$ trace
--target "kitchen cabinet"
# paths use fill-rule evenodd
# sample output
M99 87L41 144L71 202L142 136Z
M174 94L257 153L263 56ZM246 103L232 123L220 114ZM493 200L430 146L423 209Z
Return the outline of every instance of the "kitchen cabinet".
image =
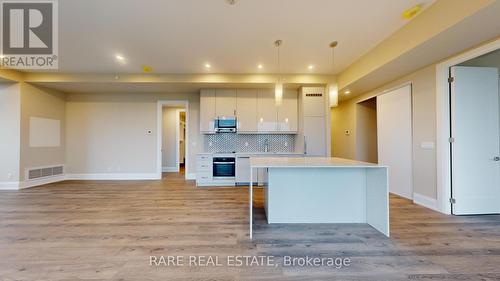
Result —
M197 180L196 178L197 185L203 185L211 183L213 179L212 160L212 156L208 154L199 154L201 155L197 155L197 160L196 165L197 167L196 174Z
M283 101L281 105L277 107L278 131L285 132L298 132L298 98L297 91L289 89L284 91L283 96Z
M238 89L237 92L236 107L238 127L238 132L243 133L247 132L249 133L253 133L257 132L257 89Z
M326 156L326 150L325 119L322 117L313 117L305 116L304 119L304 128L305 148L306 156Z
M303 115L306 116L317 117L321 117L325 116L325 89L321 87L308 87L303 89L302 95L303 103Z
M215 114L217 117L232 116L236 116L237 100L236 89L215 89L216 97L215 101L216 105L215 107L216 111Z
M273 132L277 131L277 108L274 96L274 90L270 89L258 89L257 106L257 115L258 121L257 128L259 132Z
M242 156L236 158L236 182L239 183L249 183L250 181L250 156ZM254 170L253 177L253 182L257 182L258 176L257 172L255 171Z
M214 121L216 117L216 93L214 89L202 89L200 92L200 131L206 133L211 133L215 132L214 125Z

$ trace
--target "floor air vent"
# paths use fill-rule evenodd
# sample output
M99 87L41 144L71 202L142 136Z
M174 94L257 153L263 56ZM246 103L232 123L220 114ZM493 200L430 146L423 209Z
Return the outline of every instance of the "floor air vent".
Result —
M53 167L35 168L27 170L27 176L28 180L43 178L51 177L53 176L62 175L63 173L63 166L55 166Z

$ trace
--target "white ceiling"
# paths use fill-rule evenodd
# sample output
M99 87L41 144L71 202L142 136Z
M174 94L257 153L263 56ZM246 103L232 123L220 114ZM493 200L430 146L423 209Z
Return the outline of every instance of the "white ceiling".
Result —
M151 65L156 73L259 73L256 64L263 63L263 73L276 73L275 50L273 43L276 39L282 39L281 58L281 73L307 73L309 64L316 65L312 73L331 73L331 52L328 44L333 40L340 41L336 51L336 73L342 70L406 23L401 17L402 11L418 3L431 4L433 0L238 0L236 5L230 5L224 0L59 0L59 72L72 73L142 73L141 65ZM127 58L127 62L124 66L116 62L114 56L117 52ZM213 66L209 72L203 67L207 61Z

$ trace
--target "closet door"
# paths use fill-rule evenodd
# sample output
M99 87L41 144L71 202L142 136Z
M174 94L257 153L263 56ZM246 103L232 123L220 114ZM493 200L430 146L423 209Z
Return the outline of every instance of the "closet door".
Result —
M412 176L412 124L411 101L411 85L407 85L379 96L377 98L377 128L378 150L378 163L389 167L389 191L395 194L409 199L413 199Z

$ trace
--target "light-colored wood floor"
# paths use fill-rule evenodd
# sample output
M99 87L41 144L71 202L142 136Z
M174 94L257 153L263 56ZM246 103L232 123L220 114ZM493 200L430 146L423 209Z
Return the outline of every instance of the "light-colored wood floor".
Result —
M436 280L500 280L500 216L455 217L442 215L418 206L398 197L391 196L391 240L366 225L331 225L266 225L263 208L255 208L255 237L253 241L248 240L247 188L196 188L193 182L187 182L177 174L168 174L163 181L99 182L70 181L14 192L0 192L0 280L180 280ZM217 267L149 267L149 255L216 255L224 259L229 255L273 255L279 263L282 256L342 257L351 259L352 266L340 270L326 267L247 267L239 268ZM262 206L260 190L256 190L256 204Z

